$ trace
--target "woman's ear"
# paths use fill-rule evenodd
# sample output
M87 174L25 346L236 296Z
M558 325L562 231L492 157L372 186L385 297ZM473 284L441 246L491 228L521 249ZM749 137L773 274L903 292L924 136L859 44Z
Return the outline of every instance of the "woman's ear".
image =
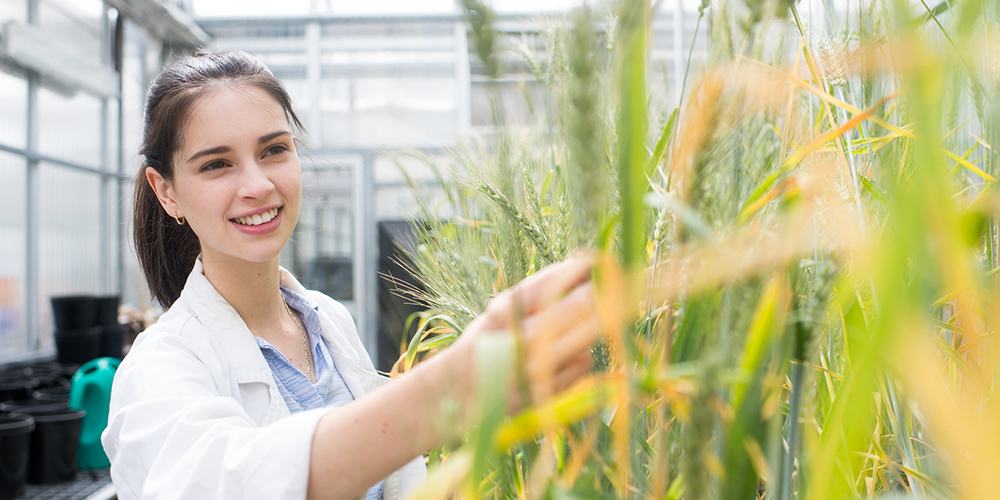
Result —
M160 173L153 168L146 166L145 171L146 179L156 195L161 205L169 216L177 218L184 217L176 201L175 194L171 183L164 179Z

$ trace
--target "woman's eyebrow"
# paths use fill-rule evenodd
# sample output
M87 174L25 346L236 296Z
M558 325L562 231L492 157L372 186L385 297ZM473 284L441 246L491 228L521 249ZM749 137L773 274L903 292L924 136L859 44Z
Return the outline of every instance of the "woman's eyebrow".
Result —
M270 133L260 137L258 141L259 144L262 144L282 135L287 134L291 135L289 131L281 130L283 131L278 131Z
M196 153L186 161L190 162L202 156L231 152L231 148L227 146L217 146L203 150ZM288 134L291 135L289 131L282 130L270 133L260 137L257 143L262 144L282 135Z
M215 147L209 148L196 153L187 160L188 163L202 156L225 153L230 152L231 148L228 146L217 146Z

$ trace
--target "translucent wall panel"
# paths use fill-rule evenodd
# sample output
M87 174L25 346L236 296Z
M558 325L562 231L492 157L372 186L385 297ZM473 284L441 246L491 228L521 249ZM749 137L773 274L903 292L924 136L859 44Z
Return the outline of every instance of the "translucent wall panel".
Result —
M26 237L25 233L26 213L25 187L26 181L26 160L19 156L0 152L0 354L24 350L26 346L25 297Z
M54 296L100 293L101 282L100 227L101 223L100 206L100 176L54 165L41 164L39 175L39 277L39 334L41 346L51 344L54 327L49 299Z
M454 78L416 77L391 77L335 78L326 77L323 82L322 101L324 134L323 147L415 147L451 144L456 128L456 88Z
M38 26L47 37L54 43L71 51L73 55L92 64L96 65L101 63L101 39L102 25L100 21L104 7L101 0L37 0L39 5L39 13Z
M282 83L292 100L292 106L302 124L306 132L298 131L297 136L305 145L314 146L322 130L315 130L314 120L312 120L312 107L310 104L307 81L299 78L281 78Z
M120 250L122 254L123 266L123 275L121 294L123 303L128 303L140 309L144 309L151 306L151 299L147 285L135 253L135 247L132 235L132 220L133 216L132 203L134 196L134 182L128 181L122 184L122 197L123 203L122 222L119 226L119 232L121 239L121 245Z
M39 153L96 168L100 167L100 118L101 104L98 98L80 92L68 97L43 88L38 93L40 124Z
M27 9L26 0L0 0L0 24L13 20L25 23L27 15Z
M547 100L552 99L545 87L537 82L525 80L526 81L504 82L493 85L486 81L476 81L472 83L470 100L472 125L479 127L496 125L493 115L491 101L498 98L503 114L502 119L504 123L526 125L545 123L546 119L546 109L556 104L547 104Z
M0 114L0 143L22 149L26 147L27 119L26 109L27 93L27 83L26 79L0 72L0 110L4 110Z

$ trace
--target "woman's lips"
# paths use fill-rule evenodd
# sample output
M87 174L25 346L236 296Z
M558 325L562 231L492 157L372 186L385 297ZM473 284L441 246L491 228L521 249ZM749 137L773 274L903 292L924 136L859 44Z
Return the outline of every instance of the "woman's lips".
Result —
M283 211L283 207L279 207L270 211L252 216L235 219L230 219L230 223L234 225L239 231L245 234L254 235L266 234L276 229L279 225L281 221ZM270 216L270 220L263 222L269 218ZM255 222L260 222L257 224L252 224ZM248 221L250 224L243 223Z

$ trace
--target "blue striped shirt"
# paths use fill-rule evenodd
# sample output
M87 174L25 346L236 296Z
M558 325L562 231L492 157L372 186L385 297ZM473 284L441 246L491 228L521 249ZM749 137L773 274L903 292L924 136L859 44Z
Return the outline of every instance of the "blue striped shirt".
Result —
M355 399L334 364L328 348L322 338L321 333L323 328L318 315L318 306L311 305L306 298L283 286L281 291L290 309L298 313L309 337L316 379L316 383L311 383L307 377L280 352L269 343L259 337L254 337L272 372L276 384L288 408L291 413L319 408L343 406ZM382 498L383 482L379 482L369 489L366 496L366 500L378 500Z

